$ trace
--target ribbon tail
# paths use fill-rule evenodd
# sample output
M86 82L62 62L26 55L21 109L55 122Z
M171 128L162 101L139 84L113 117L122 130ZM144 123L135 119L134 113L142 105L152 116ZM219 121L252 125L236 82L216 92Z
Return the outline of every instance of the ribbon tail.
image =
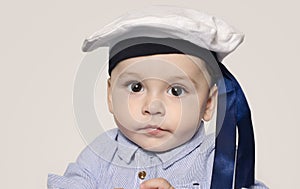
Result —
M224 120L222 120L218 114L217 119L217 129L215 155L212 178L211 189L221 189L232 188L233 176L235 174L235 181L234 188L249 187L254 184L254 180L255 150L255 146L253 129L250 109L245 96L240 86L234 77L223 64L219 63L219 66L222 72L225 85L226 88L220 90L218 100L218 111L223 109L225 109L222 105L226 104L226 109ZM235 160L236 130L237 126L239 136L238 141L237 159ZM234 161L236 164L235 173L234 172ZM226 98L226 103L224 102Z

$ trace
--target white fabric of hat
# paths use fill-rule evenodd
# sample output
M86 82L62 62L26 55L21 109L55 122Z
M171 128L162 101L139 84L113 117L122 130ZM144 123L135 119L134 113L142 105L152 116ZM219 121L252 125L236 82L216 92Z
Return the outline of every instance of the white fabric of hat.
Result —
M104 27L85 40L81 49L85 52L89 52L100 47L112 47L118 42L122 40L134 37L145 37L168 38L181 39L189 41L199 46L207 49L216 52L220 62L226 56L237 48L244 38L244 35L228 24L224 21L213 16L191 9L168 6L150 6L150 7L129 12Z

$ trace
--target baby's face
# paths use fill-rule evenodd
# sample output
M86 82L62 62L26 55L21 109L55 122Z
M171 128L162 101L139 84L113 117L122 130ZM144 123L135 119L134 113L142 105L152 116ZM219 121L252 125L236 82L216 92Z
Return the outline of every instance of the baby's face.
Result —
M204 62L198 58L181 54L163 54L157 55L138 57L127 59L119 63L112 72L111 77L108 81L108 103L110 111L113 115L116 123L122 133L135 143L146 150L155 151L165 151L176 147L186 142L194 135L198 128L202 119L206 121L210 120L212 116L216 97L217 89L209 86L209 77L205 69Z

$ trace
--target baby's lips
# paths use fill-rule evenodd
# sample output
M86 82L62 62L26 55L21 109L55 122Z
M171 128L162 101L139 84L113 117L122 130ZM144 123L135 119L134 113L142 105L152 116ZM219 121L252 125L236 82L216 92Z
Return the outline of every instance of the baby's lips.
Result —
M169 130L161 127L157 125L147 125L143 127L138 129L138 131L142 132L143 133L153 134L157 134L163 131L167 132L171 132Z
M155 130L167 131L167 129L165 129L158 125L149 125L151 124L147 125L139 129L140 130L148 130L152 129L154 130L157 129Z

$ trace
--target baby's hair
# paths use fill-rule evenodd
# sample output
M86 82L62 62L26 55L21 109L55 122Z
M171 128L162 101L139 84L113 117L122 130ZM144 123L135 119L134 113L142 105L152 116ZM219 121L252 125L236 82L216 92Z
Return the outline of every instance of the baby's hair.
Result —
M212 54L215 58L216 62L206 62L205 60L205 68L207 71L210 78L210 86L212 86L216 84L217 84L218 78L219 80L221 76L222 78L222 74L220 70L218 60L215 55L216 55L216 53L211 51Z

